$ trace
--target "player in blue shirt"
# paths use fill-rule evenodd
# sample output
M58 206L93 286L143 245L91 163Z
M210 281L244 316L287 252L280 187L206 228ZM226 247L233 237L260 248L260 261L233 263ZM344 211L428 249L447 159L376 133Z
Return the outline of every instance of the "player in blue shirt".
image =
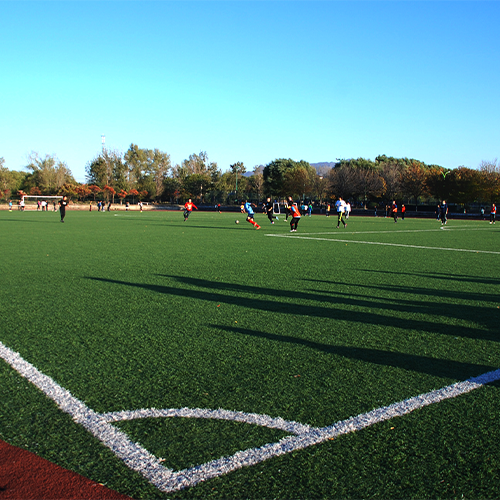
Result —
M247 219L246 217L247 222L251 223L257 230L261 228L261 226L257 224L254 220L254 211L252 207L255 207L255 205L247 200L245 200L244 206L244 210L247 214Z

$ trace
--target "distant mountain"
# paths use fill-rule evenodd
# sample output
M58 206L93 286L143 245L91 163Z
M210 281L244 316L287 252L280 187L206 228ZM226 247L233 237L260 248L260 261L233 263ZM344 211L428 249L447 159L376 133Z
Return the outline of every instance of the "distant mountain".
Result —
M327 175L330 170L335 166L336 162L320 162L316 163L310 163L311 166L315 168L318 174L323 176Z
M264 167L264 165L259 165L256 170L256 173L258 173L262 174ZM242 175L245 177L250 177L250 176L254 175L255 172L252 170L248 172L246 172Z

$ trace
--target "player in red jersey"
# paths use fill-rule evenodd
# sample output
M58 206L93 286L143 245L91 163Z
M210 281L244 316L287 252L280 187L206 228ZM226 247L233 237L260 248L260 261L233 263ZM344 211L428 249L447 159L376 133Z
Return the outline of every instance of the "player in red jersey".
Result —
M191 199L189 199L188 202L185 203L184 208L184 221L188 220L188 218L191 212L192 212L193 206L197 211L198 209Z
M298 223L300 221L301 215L297 205L297 203L293 203L289 200L289 207L288 207L290 214L292 217L292 219L290 223L290 228L291 228L290 232L296 232Z

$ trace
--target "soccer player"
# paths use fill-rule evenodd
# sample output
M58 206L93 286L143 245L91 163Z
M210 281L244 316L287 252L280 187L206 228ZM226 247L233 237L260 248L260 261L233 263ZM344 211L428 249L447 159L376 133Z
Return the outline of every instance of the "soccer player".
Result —
M442 224L446 225L447 223L448 205L447 207L446 200L443 200L440 207L440 214L441 224L444 225Z
M68 205L67 196L63 196L63 198L58 202L60 206L59 212L60 211L61 222L65 223L64 222L66 207Z
M395 200L392 203L391 210L394 220L395 224L396 223L398 222L398 208L396 203Z
M335 204L338 216L338 222L336 227L339 228L341 222L343 223L344 229L347 225L347 224L344 218L343 219L345 208L345 203L344 201L340 196Z
M285 211L285 222L288 221L288 217L290 212L290 206L293 205L293 200L291 196L289 196L285 201L285 207L284 205Z
M495 224L496 212L496 206L493 202L490 212L490 224Z
M274 223L273 219L279 220L279 218L278 217L274 215L274 211L273 204L270 197L268 197L266 203L266 210L267 216L272 225Z
M188 199L188 202L185 203L184 208L184 221L188 220L188 218L193 209L193 207L198 210L198 209L191 199Z
M402 220L405 220L405 216L406 208L404 204L402 204L401 211L402 216Z
M289 205L288 207L290 214L292 217L292 219L290 223L290 228L291 228L290 232L296 232L298 223L300 220L301 216L297 203L292 203L294 202L289 201Z
M257 230L261 228L261 226L257 224L254 220L254 211L252 207L255 207L255 205L247 200L246 199L243 205L244 210L247 215L247 219L246 217L247 222L251 223Z

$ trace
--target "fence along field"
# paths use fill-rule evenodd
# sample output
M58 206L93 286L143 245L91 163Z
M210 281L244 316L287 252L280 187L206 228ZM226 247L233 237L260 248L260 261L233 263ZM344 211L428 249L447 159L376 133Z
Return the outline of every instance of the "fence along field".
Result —
M234 224L230 216L194 213L187 227L172 213L122 218L76 213L71 233L32 214L11 230L12 220L1 217L12 238L33 230L35 244L8 251L2 249L11 270L2 292L8 315L0 341L62 387L108 425L115 419L132 418L134 410L165 409L174 415L233 418L279 429L278 439L254 436L255 444L239 455L229 452L177 468L183 457L168 457L168 445L158 445L158 470L166 470L167 491L224 472L286 451L322 441L322 455L328 457L347 437L329 441L341 429L357 428L350 420L377 423L372 411L399 412L401 402L427 394L459 383L467 387L495 380L498 366L498 264L493 231L485 231L480 223L461 222L452 236L428 221L411 221L413 231L362 218L352 219L352 231L340 232L342 243L324 217L301 221L296 239L271 238L266 235L287 235L288 225L263 226L263 234ZM309 470L302 472L293 465L318 452L293 452L287 466L299 478L288 484L288 473L276 472L283 459L273 458L257 465L181 491L175 495L237 495L243 476L246 496L263 497L261 471L274 477L270 491L286 499L307 481L310 494L324 491L324 471L315 469L318 459L307 460ZM120 468L112 484L119 491L138 497L145 487L138 479L132 486ZM13 272L23 272L31 277L29 292L17 289ZM207 445L220 450L228 436L213 436ZM489 489L489 466L475 487ZM35 313L20 320L17 312L28 304ZM197 456L193 449L204 441L184 445L184 454ZM2 436L18 417L11 415L9 426L2 420ZM366 479L365 491L373 491L374 480ZM458 398L467 409L469 395ZM145 426L155 429L150 414ZM300 240L316 236L330 240Z

